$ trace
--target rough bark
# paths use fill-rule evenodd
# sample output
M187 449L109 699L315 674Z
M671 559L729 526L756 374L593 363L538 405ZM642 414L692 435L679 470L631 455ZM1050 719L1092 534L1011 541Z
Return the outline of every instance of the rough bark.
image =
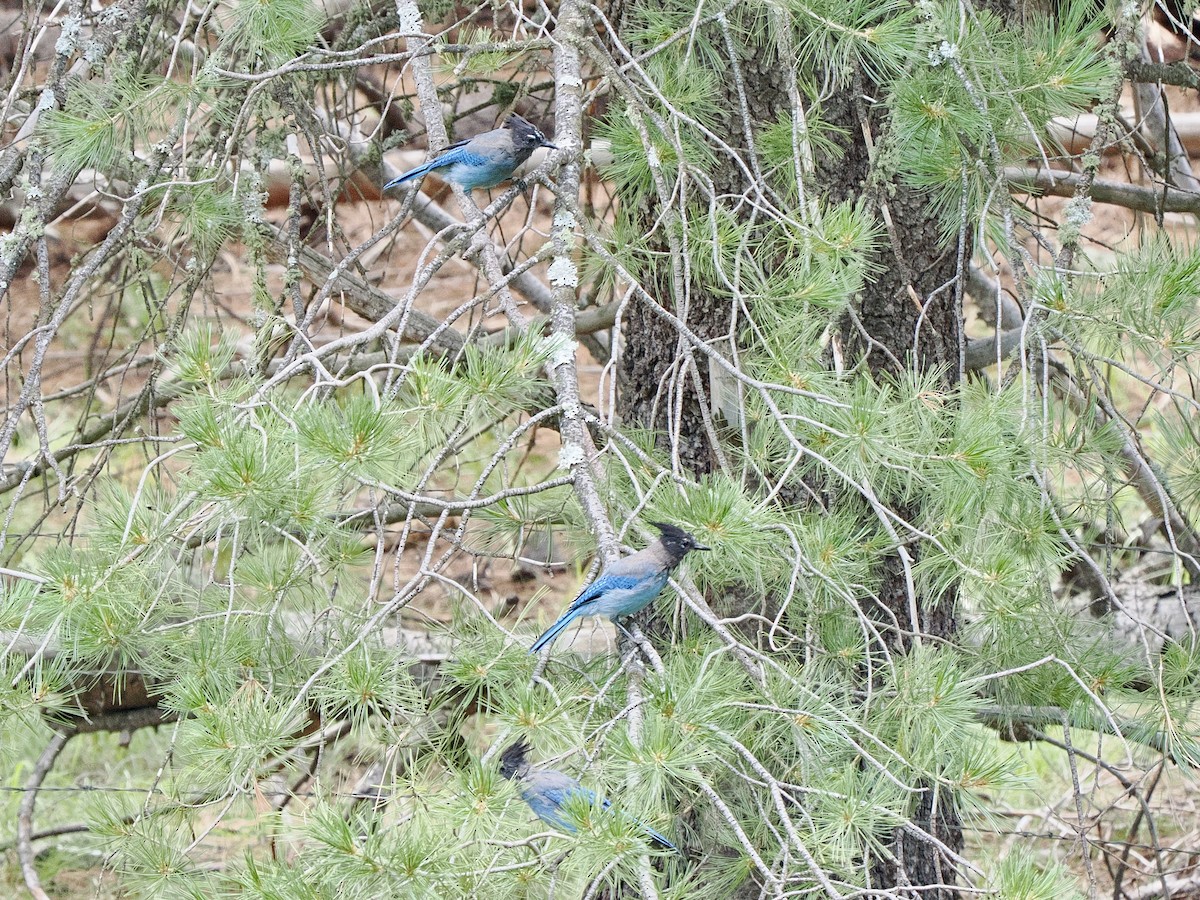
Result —
M962 377L962 294L965 278L960 279L959 265L970 258L970 247L947 246L940 238L940 224L926 196L875 174L865 134L878 142L888 127L883 105L866 106L854 85L848 85L822 105L827 121L841 128L841 152L817 157L817 183L829 202L845 202L866 195L887 229L873 265L877 273L865 286L840 326L841 356L847 369L864 363L875 378L894 377L911 370L937 374L937 386L944 391L953 388ZM894 551L881 559L881 584L870 609L890 652L908 652L915 632L937 638L950 637L958 628L955 590L938 597L919 597L911 604L903 559ZM956 896L954 872L934 846L908 831L897 830L890 848L892 858L877 854L870 862L872 887L905 896L948 900ZM962 825L952 797L927 791L912 812L912 824L958 853L963 847ZM915 507L894 510L906 521L914 521L920 511ZM920 543L912 542L906 548L913 564L920 558ZM911 610L915 605L918 622L912 622Z
M868 133L877 141L887 126L884 104L868 105L860 98L876 88L847 82L822 104L823 119L841 128L841 152L818 159L814 190L829 204L870 196L881 219L890 220L886 238L875 262L880 273L865 287L839 331L840 355L847 368L864 366L877 378L896 376L909 369L937 373L940 388L951 389L962 375L962 286L956 276L971 254L943 244L934 211L925 196L893 183L874 184ZM675 448L683 465L696 474L710 472L716 464L700 405L707 401L690 377L679 408L664 385L680 362L678 334L641 306L632 306L626 319L619 409L626 423L654 430L663 444L679 429ZM899 829L892 843L893 860L880 856L870 861L872 887L908 896L947 900L957 894L950 886L955 872L932 843ZM893 552L879 561L884 574L875 612L879 623L900 622L903 630L883 630L891 652L904 652L912 640L910 628L941 639L957 630L954 592L935 598L916 597L918 623L911 624L908 584L900 557ZM762 128L789 108L781 69L766 54L744 51L738 59L755 128ZM955 851L962 849L961 821L951 799L929 791L913 812L913 824ZM705 338L728 332L728 301L690 285L687 324ZM720 80L727 94L716 105L722 120L718 133L741 151L746 151L735 80L727 75ZM718 194L737 196L745 191L741 169L723 165L714 173ZM671 271L664 265L654 272L654 294L662 304L672 304ZM661 209L649 204L639 212L648 231L660 219ZM916 509L896 510L908 520ZM908 546L915 561L920 547Z
M682 366L679 337L674 328L641 304L632 304L625 318L619 401L619 410L624 422L656 432L660 446L668 447L671 436L679 435L674 447L683 466L695 474L707 474L717 467L701 403L711 406L707 384L697 384L692 372ZM688 285L688 309L680 311L673 302L672 267L663 264L650 273L649 292L679 317L699 336L709 340L728 333L731 313L729 299ZM740 48L738 62L746 83L746 98L753 121L759 126L773 122L787 105L786 86L778 65L764 54ZM712 130L743 155L747 151L738 95L733 80L725 72L719 80L725 94L712 105L717 121ZM742 195L746 188L741 170L732 165L720 165L711 173L715 193L722 197ZM657 204L648 201L637 213L648 231L661 216ZM673 376L683 384L681 404L677 404L669 383ZM666 256L665 240L651 249ZM706 377L707 366L702 359L697 363L702 378Z

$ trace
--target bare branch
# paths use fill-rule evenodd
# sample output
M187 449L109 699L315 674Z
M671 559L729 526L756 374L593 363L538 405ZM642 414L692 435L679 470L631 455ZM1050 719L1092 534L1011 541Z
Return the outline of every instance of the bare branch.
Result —
M34 808L41 786L53 767L58 756L73 735L70 731L56 733L50 740L39 757L32 772L26 782L18 813L17 851L23 876L26 886L35 900L50 900L49 896L43 889L37 872L32 844Z
M1153 214L1176 212L1196 214L1200 211L1200 195L1170 187L1150 188L1099 178L1087 179L1076 173L1016 167L1005 167L1004 176L1013 192L1066 197L1075 197L1081 189L1086 189L1086 195L1097 202L1121 206L1131 210Z

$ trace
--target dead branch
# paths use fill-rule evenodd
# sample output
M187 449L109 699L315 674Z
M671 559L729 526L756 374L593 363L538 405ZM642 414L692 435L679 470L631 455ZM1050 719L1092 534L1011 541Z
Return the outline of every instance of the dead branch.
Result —
M1189 61L1163 62L1154 62L1144 58L1129 62L1126 67L1126 72L1131 79L1137 82L1175 86L1200 90L1200 74Z
M1081 596L1076 602L1082 614L1110 618L1112 639L1132 653L1139 653L1147 644L1152 653L1159 653L1168 642L1187 645L1197 640L1200 621L1200 585L1193 584L1180 587L1155 583L1133 571L1128 575L1111 580L1109 586L1118 600L1115 604L1106 596Z
M1194 580L1200 578L1200 539L1189 520L1185 517L1139 446L1137 436L1118 415L1102 392L1096 394L1097 403L1092 403L1066 366L1056 360L1049 360L1052 376L1052 388L1063 396L1078 415L1089 411L1100 423L1112 422L1121 441L1119 451L1126 464L1126 475L1151 514L1159 519L1163 531L1182 564Z
M1200 214L1200 195L1166 186L1150 188L1096 177L1090 183L1088 195L1096 202L1120 206L1131 210L1153 214L1174 212ZM1084 175L1063 171L1010 166L1003 169L1004 177L1013 193L1028 193L1036 196L1045 195L1071 198L1084 182Z
M341 269L337 263L310 247L300 245L296 253L296 262L308 277L317 285L324 286L331 282L343 292L347 306L356 313L373 322L383 319L397 306L395 299L352 273ZM433 343L434 348L453 354L459 352L467 340L458 332L421 310L413 309L408 312L405 328L405 336L412 340L423 341L436 333ZM287 236L281 229L265 225L269 237L268 254L274 261L287 263L289 249Z

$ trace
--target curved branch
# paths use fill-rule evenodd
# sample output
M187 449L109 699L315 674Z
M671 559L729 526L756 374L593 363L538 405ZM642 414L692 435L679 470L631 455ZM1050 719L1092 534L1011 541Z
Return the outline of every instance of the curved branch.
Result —
M969 372L981 370L1002 361L1021 345L1024 329L1020 326L993 335L987 338L973 339L967 343L964 360L965 370Z

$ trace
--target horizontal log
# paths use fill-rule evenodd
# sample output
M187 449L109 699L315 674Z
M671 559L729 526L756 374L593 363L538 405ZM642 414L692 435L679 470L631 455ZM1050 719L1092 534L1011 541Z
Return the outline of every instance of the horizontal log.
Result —
M1085 114L1073 118L1059 117L1052 119L1049 125L1049 133L1069 154L1082 154L1089 150L1097 128L1098 117L1093 114ZM1181 142L1190 153L1200 153L1200 112L1172 112L1170 118L1179 134ZM1122 109L1121 116L1127 122L1137 122L1138 118L1132 109ZM1106 147L1106 152L1114 153L1120 150L1119 142ZM1160 140L1155 140L1155 144L1161 144ZM1155 136L1148 135L1152 140Z
M1096 178L1089 187L1089 196L1096 202L1121 206L1133 210L1152 214L1174 212L1200 214L1200 194L1167 187L1142 186L1108 179ZM1083 176L1071 172L1014 166L1003 169L1004 176L1013 191L1042 195L1074 197Z

